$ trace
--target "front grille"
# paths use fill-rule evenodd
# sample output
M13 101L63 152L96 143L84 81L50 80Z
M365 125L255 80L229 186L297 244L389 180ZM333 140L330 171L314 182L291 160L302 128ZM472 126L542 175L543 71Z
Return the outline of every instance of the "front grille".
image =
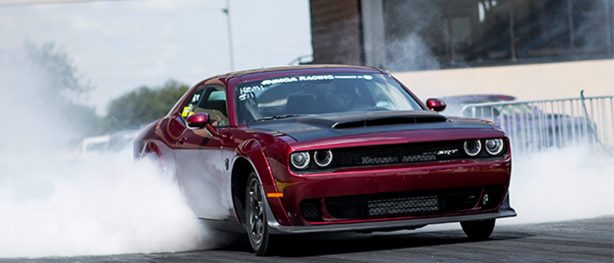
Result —
M452 160L467 157L462 148L462 141L454 141L450 142L440 142L418 143L395 145L383 145L363 147L357 147L337 149L333 149L334 158L332 166L337 168L346 167L395 164L406 163L413 163Z
M339 219L355 219L376 218L421 215L459 211L471 209L477 207L484 209L494 208L500 204L504 192L502 187L494 187L459 189L417 192L351 196L325 198L324 203L330 216ZM484 193L489 193L489 199L487 204L481 204L481 198ZM303 206L303 215L307 212L306 206ZM308 202L314 202L314 198Z

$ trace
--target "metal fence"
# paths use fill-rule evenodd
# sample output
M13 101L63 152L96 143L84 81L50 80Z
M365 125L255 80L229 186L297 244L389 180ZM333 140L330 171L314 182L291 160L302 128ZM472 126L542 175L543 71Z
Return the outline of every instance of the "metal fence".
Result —
M514 151L538 151L546 148L567 146L575 144L582 145L587 144L594 147L602 147L611 152L614 147L614 96L584 97L582 92L580 97L576 98L488 103L470 104L463 107L461 114L466 117L484 119L492 121L505 130L512 142Z

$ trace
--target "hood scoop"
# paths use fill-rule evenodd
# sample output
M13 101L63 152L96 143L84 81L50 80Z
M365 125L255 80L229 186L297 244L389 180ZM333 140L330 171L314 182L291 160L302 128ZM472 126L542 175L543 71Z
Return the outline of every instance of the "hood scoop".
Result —
M444 116L438 115L424 115L422 116L396 116L375 118L355 121L342 122L338 122L332 125L332 128L337 129L342 129L359 128L379 126L393 125L414 124L425 123L444 122L447 120Z

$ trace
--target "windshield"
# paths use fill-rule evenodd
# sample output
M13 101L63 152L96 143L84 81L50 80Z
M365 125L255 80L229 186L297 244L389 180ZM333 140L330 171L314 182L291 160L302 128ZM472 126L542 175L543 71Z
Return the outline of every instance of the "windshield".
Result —
M272 119L302 115L368 111L386 111L423 110L417 102L401 87L399 83L390 77L383 74L319 74L317 75L294 75L243 83L236 87L236 95L238 118L238 123L247 123L260 120Z

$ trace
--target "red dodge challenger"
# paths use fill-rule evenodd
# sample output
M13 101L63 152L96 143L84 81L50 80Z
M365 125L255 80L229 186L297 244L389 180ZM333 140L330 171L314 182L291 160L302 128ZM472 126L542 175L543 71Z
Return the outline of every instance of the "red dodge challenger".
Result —
M167 172L175 176L195 214L213 226L238 227L247 234L253 250L259 255L269 254L278 235L341 231L358 231L362 232L413 229L430 224L459 222L470 239L486 239L492 234L496 218L516 216L509 204L508 193L511 170L511 154L508 139L503 131L490 122L480 120L445 117L437 113L445 108L445 103L431 98L424 104L407 88L388 73L374 68L337 65L311 65L235 72L212 77L197 84L183 96L166 116L148 125L135 141L135 156L139 158L148 155L155 156Z

